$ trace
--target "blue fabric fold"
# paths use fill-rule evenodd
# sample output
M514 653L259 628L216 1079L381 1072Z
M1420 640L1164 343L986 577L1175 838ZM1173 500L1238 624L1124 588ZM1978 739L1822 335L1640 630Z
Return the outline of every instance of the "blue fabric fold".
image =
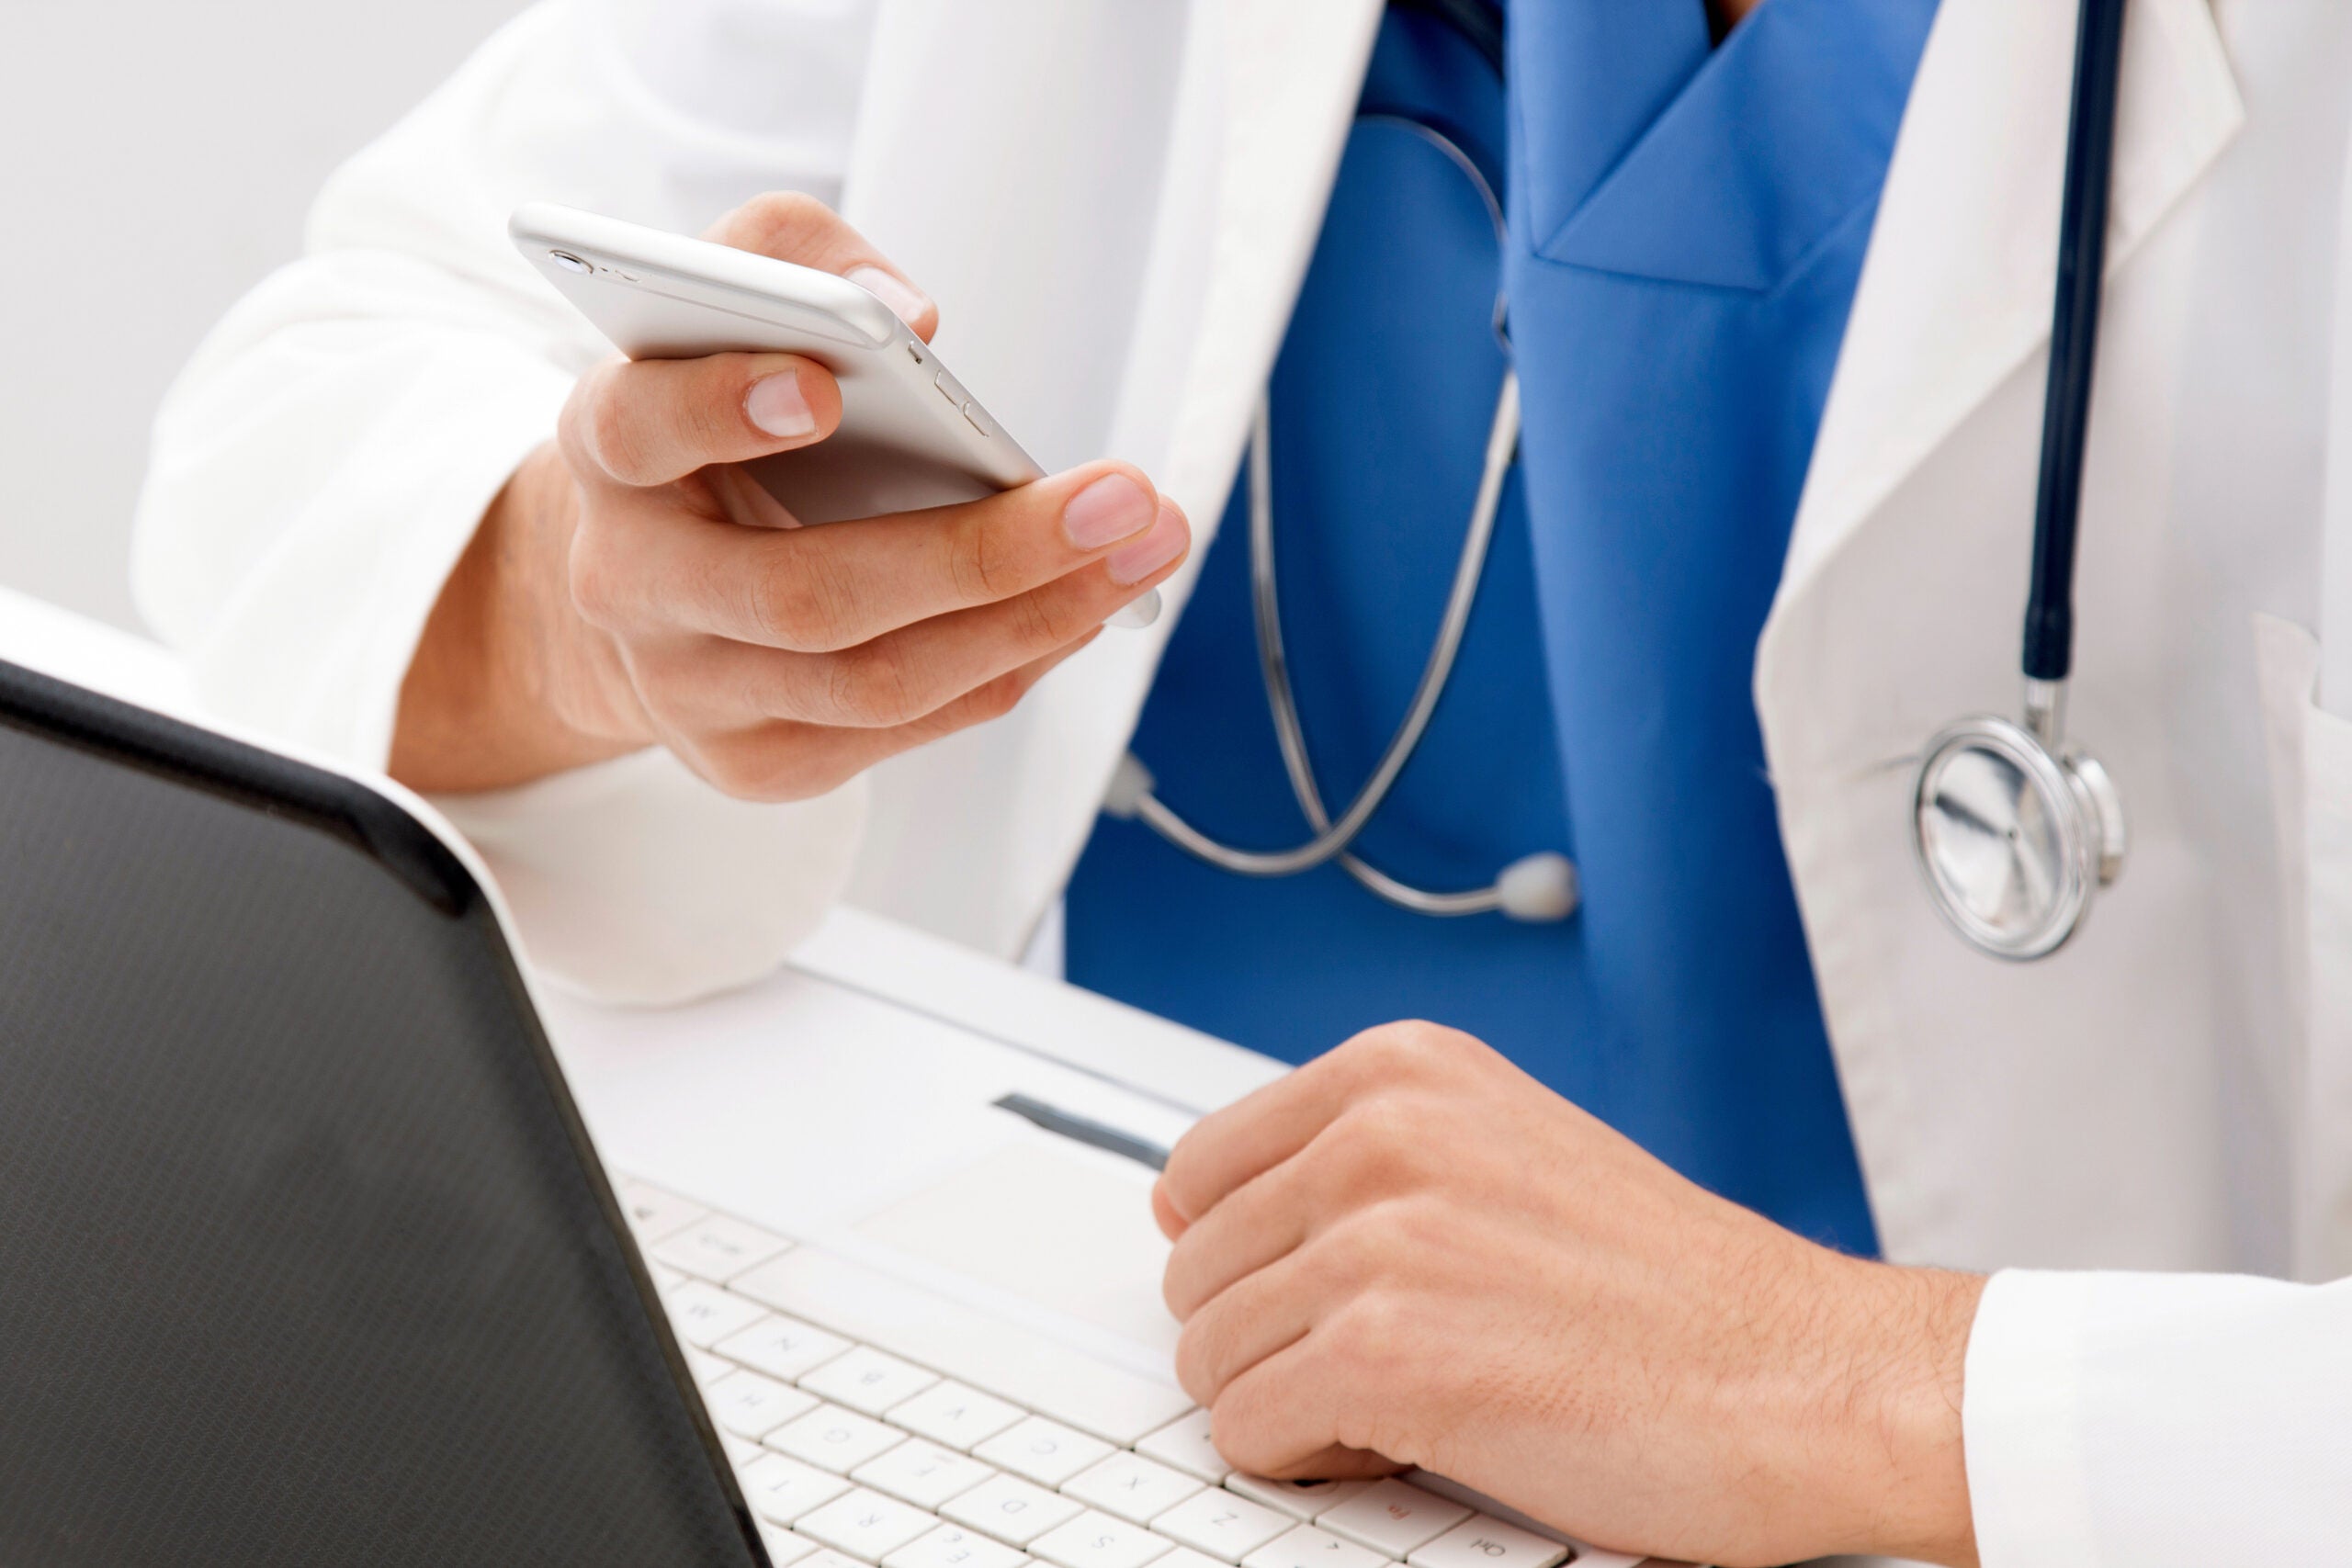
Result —
M1857 210L1875 203L1933 7L1909 0L1769 0L1716 50L1689 61L1686 28L1668 21L1640 27L1627 18L1650 7L1614 0L1524 6L1515 15L1526 222L1531 249L1546 261L1696 285L1764 292L1775 287ZM1605 31L1628 63L1622 74L1593 55L1577 34ZM1606 170L1592 175L1595 143L1605 136L1618 150ZM1625 33L1656 35L1648 50L1629 48ZM1582 49L1565 70L1560 50Z
M1548 235L1567 221L1669 108L1712 57L1703 0L1531 0L1510 7L1508 32L1512 111L1520 120L1521 157L1513 182L1513 203L1522 209L1530 231Z

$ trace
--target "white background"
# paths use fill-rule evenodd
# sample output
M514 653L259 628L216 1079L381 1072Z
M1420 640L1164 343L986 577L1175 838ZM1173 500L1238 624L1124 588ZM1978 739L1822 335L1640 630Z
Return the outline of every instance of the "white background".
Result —
M128 531L153 412L169 381L211 323L261 275L297 254L304 209L327 173L427 93L524 0L0 0L0 583L128 626L136 624L126 584Z

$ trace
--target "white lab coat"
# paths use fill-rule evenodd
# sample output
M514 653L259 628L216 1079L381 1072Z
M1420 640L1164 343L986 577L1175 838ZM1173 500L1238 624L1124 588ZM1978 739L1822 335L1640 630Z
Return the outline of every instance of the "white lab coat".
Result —
M2088 467L2075 720L2127 793L2134 855L2077 942L2049 963L2009 967L1973 955L1935 921L1907 856L1905 757L1957 713L2013 709L2074 15L2054 0L1943 0L1905 121L1755 682L1782 825L1872 1203L1891 1256L2009 1270L1991 1285L1971 1345L1964 1417L1984 1559L1992 1565L2332 1561L2352 1551L2352 1285L2297 1284L2352 1273L2352 723L2315 706L2326 519L2352 545L2352 311L2345 311L2352 11L2339 0L2134 0L2128 33L2106 338ZM753 0L559 0L505 30L435 98L340 175L318 204L308 259L257 290L207 344L164 412L137 557L141 600L224 710L364 762L380 762L416 630L475 518L600 346L506 249L502 219L516 200L550 197L688 230L762 186L794 184L805 149L761 137L760 82L825 80L826 50L868 62L847 157L846 209L943 303L945 354L1049 466L1108 450L1144 463L1208 533L1315 236L1379 10L1377 0L1214 0L1116 8L1077 0L885 0L870 40L825 4L787 26ZM898 761L828 799L783 809L727 804L653 754L455 808L502 873L541 964L609 993L653 999L754 975L842 895L1003 955L1019 953L1069 873L1173 618L1101 639L1004 720Z

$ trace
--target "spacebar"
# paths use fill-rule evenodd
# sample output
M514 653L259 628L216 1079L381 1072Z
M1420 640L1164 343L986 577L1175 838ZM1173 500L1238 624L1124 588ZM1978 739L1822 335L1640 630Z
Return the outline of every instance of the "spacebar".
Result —
M857 1338L1114 1443L1127 1446L1193 1407L1183 1393L1078 1352L1041 1335L808 1246L783 1255L730 1282L729 1289L851 1337Z

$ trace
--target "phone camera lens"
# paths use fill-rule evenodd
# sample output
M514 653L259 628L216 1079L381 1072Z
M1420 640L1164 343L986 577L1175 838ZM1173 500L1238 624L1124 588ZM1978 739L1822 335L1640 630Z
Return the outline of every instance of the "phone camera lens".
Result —
M552 249L548 254L551 260L558 265L570 272L585 275L593 271L592 265L583 259L569 252Z

